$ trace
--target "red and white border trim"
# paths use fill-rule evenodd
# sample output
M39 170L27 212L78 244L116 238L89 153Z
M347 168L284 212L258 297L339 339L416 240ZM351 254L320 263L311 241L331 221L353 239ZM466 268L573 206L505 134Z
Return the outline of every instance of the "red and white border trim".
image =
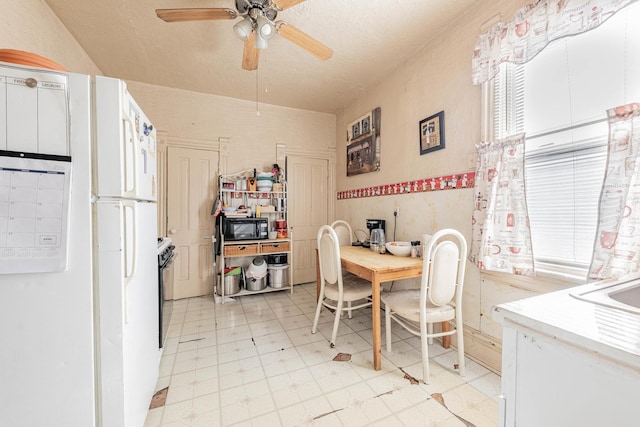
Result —
M451 175L421 179L399 183L381 185L337 192L337 200L394 195L457 189L473 188L475 184L475 171Z

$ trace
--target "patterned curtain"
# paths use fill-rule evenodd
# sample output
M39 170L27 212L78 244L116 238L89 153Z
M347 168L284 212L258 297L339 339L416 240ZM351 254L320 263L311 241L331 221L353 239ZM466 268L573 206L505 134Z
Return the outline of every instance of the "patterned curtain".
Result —
M498 23L485 33L477 37L472 60L472 84L481 84L498 74L500 62L510 62L520 64L526 63L538 54L551 41L564 37L579 34L597 27L619 10L638 0L539 0L518 10L511 21Z
M600 200L598 227L594 247L594 253L589 274L589 279L602 279L617 278L629 273L640 271L640 160L640 103L634 103L608 110L609 134L607 168Z
M474 191L475 204L472 217L472 241L470 255L470 261L475 263L480 269L523 275L534 275L534 267L524 183L524 133L510 138L477 146L478 162Z

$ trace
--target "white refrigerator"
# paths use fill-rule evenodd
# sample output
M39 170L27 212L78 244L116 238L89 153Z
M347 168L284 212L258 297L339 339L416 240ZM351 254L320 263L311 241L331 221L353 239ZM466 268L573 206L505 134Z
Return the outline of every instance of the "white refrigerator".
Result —
M158 347L158 312L156 139L151 123L127 91L125 83L116 79L97 77L92 81L89 76L40 70L0 63L0 150L71 157L71 173L66 270L44 273L0 274L0 426L142 427L157 380L161 353ZM4 199L3 183L0 179L0 235L7 222L3 218L11 201ZM5 242L0 238L0 257L6 254Z
M94 235L94 287L97 293L96 322L98 401L98 413L104 427L118 426L135 427L143 425L158 376L160 356L157 339L159 333L158 312L157 209L156 132L151 123L128 92L124 81L97 76L94 85L94 156L93 167L94 197L93 201Z

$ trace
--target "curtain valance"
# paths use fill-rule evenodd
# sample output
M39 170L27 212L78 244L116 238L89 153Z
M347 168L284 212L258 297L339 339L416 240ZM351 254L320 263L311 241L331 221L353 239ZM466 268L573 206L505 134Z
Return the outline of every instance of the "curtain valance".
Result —
M520 64L528 62L552 41L564 37L579 34L597 27L621 9L638 0L539 0L518 10L509 22L500 22L484 33L477 37L472 60L472 84L481 84L493 78L498 72L500 63L509 62Z

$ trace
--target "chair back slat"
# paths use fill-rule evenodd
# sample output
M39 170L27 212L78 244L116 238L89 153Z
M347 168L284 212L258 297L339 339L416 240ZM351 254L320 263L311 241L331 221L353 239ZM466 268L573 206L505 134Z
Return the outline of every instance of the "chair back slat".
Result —
M428 298L431 303L437 306L442 306L451 302L455 295L456 289L458 271L459 249L456 244L450 241L445 241L438 244L433 251L432 254L428 292Z
M433 235L424 235L423 273L421 281L421 303L425 308L428 301L437 306L443 306L455 300L456 305L461 303L466 261L467 244L462 234L454 229L441 229Z
M339 249L339 245L336 233L330 226L325 225L320 228L318 235L318 253L321 275L325 281L332 284L338 282L338 278L341 274L341 270Z
M336 245L333 239L333 236L325 231L320 238L318 245L319 252L318 254L320 265L320 271L324 278L329 283L336 283L338 280L338 276L339 270L336 264L336 256L335 247Z

